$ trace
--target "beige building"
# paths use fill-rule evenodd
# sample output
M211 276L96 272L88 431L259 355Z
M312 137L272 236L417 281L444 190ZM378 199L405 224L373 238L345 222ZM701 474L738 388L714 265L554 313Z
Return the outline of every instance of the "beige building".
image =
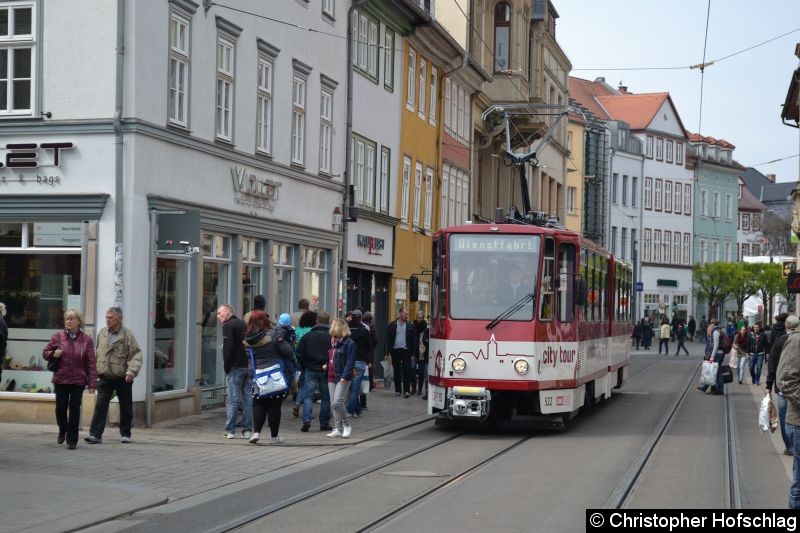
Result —
M583 227L583 216L584 146L584 140L586 122L582 117L571 112L568 116L567 139L567 147L569 151L567 166L566 189L565 224L566 228L581 234Z

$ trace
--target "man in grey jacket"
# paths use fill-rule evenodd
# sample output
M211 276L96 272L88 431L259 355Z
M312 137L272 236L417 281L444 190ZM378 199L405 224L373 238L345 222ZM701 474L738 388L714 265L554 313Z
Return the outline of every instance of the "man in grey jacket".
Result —
M788 334L782 350L777 371L777 382L780 390L787 401L786 426L786 431L791 442L794 459L793 466L793 479L789 494L788 505L790 509L800 509L800 332L797 327L800 323L800 319L791 314L786 320L785 324Z
M90 435L84 440L92 445L101 443L107 418L109 402L115 392L119 402L121 443L131 442L131 429L133 416L132 385L142 366L142 356L140 348L131 331L122 326L122 310L118 307L110 307L105 314L106 326L98 334L96 345L97 387L97 395L95 408L90 427Z

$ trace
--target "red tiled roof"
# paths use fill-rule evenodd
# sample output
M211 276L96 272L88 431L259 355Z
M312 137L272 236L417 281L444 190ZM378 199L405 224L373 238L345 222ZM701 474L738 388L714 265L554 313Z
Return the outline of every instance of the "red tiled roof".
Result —
M568 79L568 89L571 100L573 99L597 117L603 120L609 120L611 118L604 108L600 105L596 99L597 96L606 96L616 94L607 87L601 83L570 76Z
M600 103L614 119L622 120L629 123L632 130L642 130L647 128L663 104L669 97L669 93L645 93L643 94L628 94L616 96L603 96L597 97Z
M689 138L690 142L703 142L714 145L724 148L729 149L735 149L734 145L723 139L716 139L713 137L708 136L704 136L699 134L687 131L686 133Z

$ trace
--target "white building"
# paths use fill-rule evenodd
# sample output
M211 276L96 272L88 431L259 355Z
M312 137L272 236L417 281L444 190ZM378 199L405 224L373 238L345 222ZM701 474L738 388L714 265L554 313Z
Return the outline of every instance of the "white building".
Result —
M206 8L194 1L66 3L54 0L0 1L0 18L10 21L0 42L8 79L0 117L5 155L0 180L0 298L9 308L10 339L0 395L0 420L52 420L51 374L42 369L41 349L54 330L63 327L62 311L77 307L85 313L87 333L94 334L102 326L105 309L118 303L144 351L145 367L133 386L137 420L147 411L156 419L196 411L202 405L224 402L220 327L213 316L216 304L231 302L239 315L251 307L254 294L265 294L270 315L294 310L299 297L307 297L316 308L334 311L341 237L332 223L333 210L342 203L345 137L342 124L345 110L346 48L337 35L346 35L346 10L332 1L294 2L245 0L236 3L237 11L213 4ZM312 30L299 29L269 19L288 20Z

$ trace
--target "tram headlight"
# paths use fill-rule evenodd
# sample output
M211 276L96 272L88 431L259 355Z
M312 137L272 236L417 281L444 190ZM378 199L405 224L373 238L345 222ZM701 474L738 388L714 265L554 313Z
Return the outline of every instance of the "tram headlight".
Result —
M514 362L514 368L517 374L522 375L526 374L529 369L529 365L526 359L519 359Z
M462 358L459 357L452 360L451 364L451 368L457 373L462 373L466 368L466 361Z

